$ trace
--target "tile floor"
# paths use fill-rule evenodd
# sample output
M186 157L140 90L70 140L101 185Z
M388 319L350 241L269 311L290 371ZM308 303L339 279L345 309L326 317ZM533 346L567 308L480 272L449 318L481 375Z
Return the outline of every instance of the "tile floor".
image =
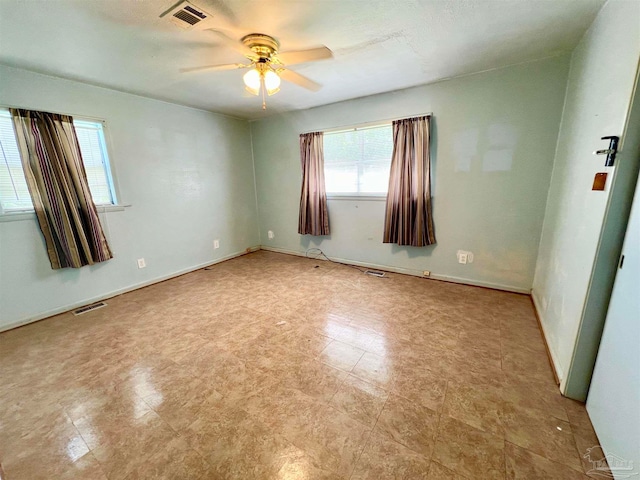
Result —
M0 334L0 473L5 480L67 479L336 479L586 479L589 466L581 455L598 441L582 405L559 396L528 296L391 274L384 279L363 275L351 267L261 251L108 300L108 307L76 317L68 313Z

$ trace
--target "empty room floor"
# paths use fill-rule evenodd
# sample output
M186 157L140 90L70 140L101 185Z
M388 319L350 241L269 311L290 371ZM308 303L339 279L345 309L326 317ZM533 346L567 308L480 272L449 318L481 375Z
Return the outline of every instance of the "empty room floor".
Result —
M78 316L67 313L0 334L0 460L3 480L66 479L376 479L586 479L590 465L582 455L598 442L582 404L560 397L528 296L395 274L377 279L352 268L323 261L260 251L105 301L109 306Z

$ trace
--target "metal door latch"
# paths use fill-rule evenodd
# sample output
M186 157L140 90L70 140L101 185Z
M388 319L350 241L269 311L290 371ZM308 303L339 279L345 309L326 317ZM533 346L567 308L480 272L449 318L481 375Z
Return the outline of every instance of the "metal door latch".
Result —
M609 149L598 150L593 153L596 155L601 155L606 154L607 156L605 162L605 167L610 167L614 165L614 161L617 153L617 149L619 140L619 136L607 136L600 138L603 140L610 140Z

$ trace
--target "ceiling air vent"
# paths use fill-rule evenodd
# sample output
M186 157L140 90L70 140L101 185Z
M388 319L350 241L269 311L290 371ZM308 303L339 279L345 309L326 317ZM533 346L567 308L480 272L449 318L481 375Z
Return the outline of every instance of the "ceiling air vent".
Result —
M187 1L183 1L162 14L161 18L166 17L173 23L184 29L202 29L211 27L210 21L213 16Z
M100 302L96 303L79 308L73 311L73 314L77 316L88 312L97 309L108 306L107 305L107 304L103 302Z

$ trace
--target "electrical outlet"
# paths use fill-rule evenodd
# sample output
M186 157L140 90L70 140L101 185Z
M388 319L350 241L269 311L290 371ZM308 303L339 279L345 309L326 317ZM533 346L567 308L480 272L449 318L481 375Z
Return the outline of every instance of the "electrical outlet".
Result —
M273 231L269 230L268 233L268 238L270 239L274 239L275 236Z
M430 275L430 271L426 270L424 271L423 272L423 276L425 277L429 277Z
M144 258L139 258L141 259L137 259L137 264L139 269L142 269L146 267L146 263Z
M462 264L473 263L474 257L474 256L473 252L468 251L458 250L457 253L457 258L459 263Z
M215 239L214 242L214 249L218 249L220 247L220 243L219 239Z

